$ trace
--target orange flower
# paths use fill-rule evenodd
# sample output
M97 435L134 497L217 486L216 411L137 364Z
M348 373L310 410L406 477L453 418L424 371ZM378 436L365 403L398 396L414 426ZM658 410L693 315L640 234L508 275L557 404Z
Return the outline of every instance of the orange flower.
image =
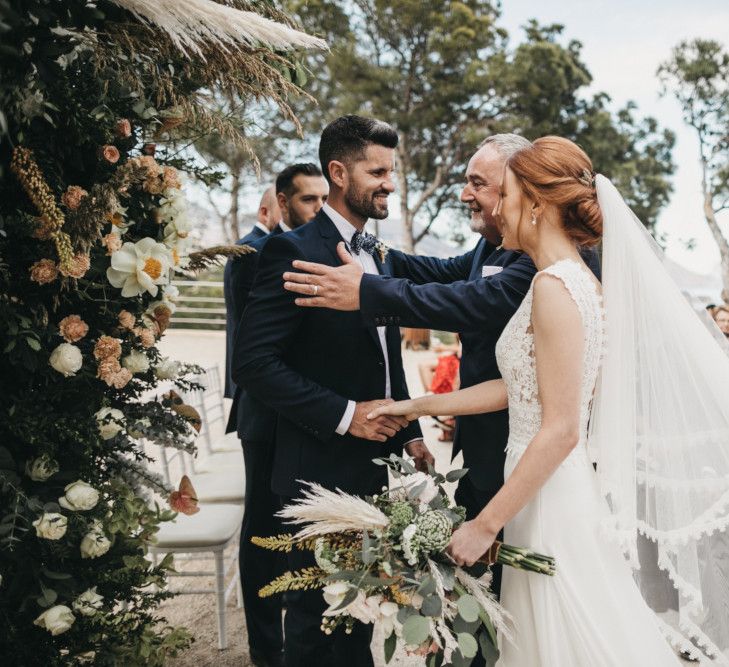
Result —
M171 508L176 511L188 515L192 515L199 512L198 500L193 486L189 478L185 475L183 475L177 491L172 492L169 498L169 503Z
M100 150L101 157L108 162L112 164L116 163L120 157L120 153L118 149L113 145L103 145Z
M130 121L127 119L121 119L117 121L115 128L115 133L117 137L122 138L128 138L131 134L131 130L132 130Z
M98 360L105 360L110 358L117 359L121 356L121 345L119 340L107 335L102 335L95 344L94 351L94 357Z
M133 314L126 310L122 310L119 314L118 319L120 326L125 329L132 330L134 327L136 320Z
M46 284L55 280L58 276L58 268L53 260L47 259L41 259L33 264L29 269L31 280L39 284Z
M77 210L83 197L88 196L88 192L79 186L71 185L61 197L61 203L69 209L73 210Z
M73 343L83 338L88 333L89 327L78 315L69 315L61 320L59 324L60 335L69 343Z
M78 279L84 276L90 268L90 256L82 253L77 253L72 259L68 268L67 269L61 268L60 271L64 276Z

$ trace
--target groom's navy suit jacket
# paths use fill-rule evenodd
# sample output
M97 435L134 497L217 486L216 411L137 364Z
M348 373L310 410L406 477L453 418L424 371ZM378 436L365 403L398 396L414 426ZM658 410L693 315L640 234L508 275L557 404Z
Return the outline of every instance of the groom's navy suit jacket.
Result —
M386 262L390 278L381 278L364 274L360 289L361 313L366 323L380 324L385 323L456 332L460 334L463 348L460 369L460 387L466 388L487 380L501 378L495 355L495 345L507 323L514 314L528 290L537 269L528 255L514 251L499 250L482 238L474 249L463 255L447 259L409 255L393 250L388 253ZM503 485L504 450L508 439L508 411L458 417L453 450L454 455L462 450L470 481L479 490L493 494ZM590 251L582 255L599 278L599 266L596 254ZM483 265L502 268L499 272L484 278L482 272Z
M349 401L365 401L383 398L385 393L385 362L376 327L364 324L359 312L339 312L326 309L307 309L294 305L295 294L284 290L282 274L292 268L292 260L299 259L335 266L341 265L335 248L342 238L332 221L321 210L312 222L293 231L269 239L262 250L256 279L237 332L232 365L232 379L251 395L277 411L272 489L281 496L298 496L302 480L317 482L330 489L337 488L360 495L376 493L386 481L385 468L372 463L373 458L401 451L405 443L422 435L417 422L400 431L384 444L335 433ZM386 326L386 334L392 399L400 400L408 397L402 360L399 330L396 326ZM377 268L384 272L376 256Z

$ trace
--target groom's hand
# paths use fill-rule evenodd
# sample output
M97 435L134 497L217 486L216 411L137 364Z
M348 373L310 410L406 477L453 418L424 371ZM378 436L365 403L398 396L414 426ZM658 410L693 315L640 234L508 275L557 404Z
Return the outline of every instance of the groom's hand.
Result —
M300 306L311 307L323 307L343 311L354 311L360 308L359 292L363 269L359 262L354 259L347 250L343 241L337 245L337 252L342 262L342 266L334 267L321 264L297 260L293 262L293 267L304 273L287 272L283 273L284 289L305 296L295 299L295 303Z
M398 431L407 426L409 422L402 417L390 416L382 416L372 420L367 419L367 415L378 407L390 403L393 399L381 399L356 403L355 410L348 432L356 437L374 441L384 442L395 435Z
M414 464L417 470L423 472L427 473L429 470L428 466L435 467L435 461L434 457L425 444L423 440L415 440L406 444L405 449L406 453L414 459Z

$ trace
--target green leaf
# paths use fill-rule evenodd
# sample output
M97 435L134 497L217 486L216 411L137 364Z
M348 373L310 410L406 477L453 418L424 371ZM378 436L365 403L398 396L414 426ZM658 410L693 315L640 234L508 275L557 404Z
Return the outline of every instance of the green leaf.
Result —
M480 608L478 603L474 597L468 593L460 597L457 602L457 606L459 614L463 620L470 623L479 620L479 612Z
M385 663L388 664L392 658L394 654L397 644L397 637L394 631L385 639L384 646L384 655Z
M343 609L353 602L356 598L358 594L359 589L352 587L346 593L343 599L337 607L335 607L333 611L337 611Z
M500 655L499 651L495 643L491 641L485 632L480 632L478 635L478 640L481 651L481 654L485 661L487 667L493 667L497 662Z
M459 633L457 637L459 648L464 657L469 658L474 658L478 651L478 645L476 640L472 635L465 633Z
M417 593L424 597L428 596L435 592L436 588L435 580L432 576L428 574L423 579L420 585L417 590Z
M442 610L442 602L440 598L437 594L434 594L424 598L420 611L423 615L433 617L440 617Z
M41 350L41 346L40 342L36 339L34 338L28 337L25 339L28 346L32 349L37 352Z
M403 639L407 645L417 646L423 643L430 635L430 624L428 619L419 615L412 615L407 619L403 625Z
M401 607L397 613L397 619L400 624L404 624L408 618L418 613L414 608L410 607Z
M462 469L458 469L449 471L446 475L446 481L453 482L457 481L463 477L469 472L467 468Z

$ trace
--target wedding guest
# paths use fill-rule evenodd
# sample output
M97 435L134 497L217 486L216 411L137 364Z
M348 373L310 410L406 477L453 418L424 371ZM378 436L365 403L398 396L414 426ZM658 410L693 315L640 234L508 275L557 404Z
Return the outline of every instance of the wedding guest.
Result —
M275 411L257 401L241 388L236 386L226 432L238 432L243 447L246 481L246 500L240 540L239 563L251 662L258 667L283 665L282 605L280 595L261 599L257 593L262 587L284 571L284 557L266 553L251 543L252 536L268 536L283 532L275 514L278 509L278 498L271 491L271 475L274 451ZM317 165L310 163L298 163L285 168L276 179L274 202L278 205L270 210L280 210L280 220L270 233L248 243L256 252L239 257L225 266L229 289L228 314L235 325L232 332L234 338L247 303L250 290L259 267L261 252L270 239L304 225L316 216L328 197L328 185Z
M264 192L260 201L257 213L257 220L250 232L235 243L239 245L246 245L257 239L266 237L277 225L282 217L277 200L275 185L270 185ZM233 317L231 307L232 299L230 271L233 263L227 262L224 272L224 296L226 308L226 355L224 396L232 399L236 390L230 376L230 353L234 339L233 335L237 319Z
M713 307L712 316L715 322L723 334L729 339L729 305L724 304Z

